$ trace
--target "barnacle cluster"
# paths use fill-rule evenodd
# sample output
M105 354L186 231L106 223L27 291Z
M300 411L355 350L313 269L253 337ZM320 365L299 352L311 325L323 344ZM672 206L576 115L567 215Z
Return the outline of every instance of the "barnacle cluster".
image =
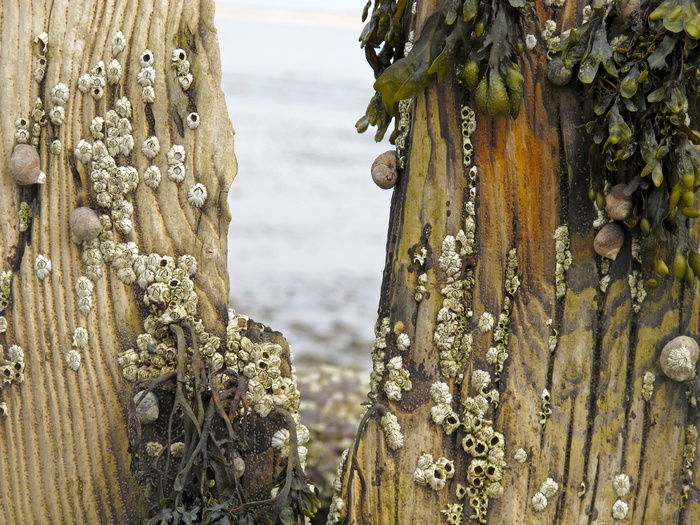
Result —
M551 396L548 389L543 389L541 396L541 403L542 407L540 413L540 424L543 430L545 428L547 420L549 416L552 412L551 407Z
M183 91L187 91L193 83L193 76L190 70L190 63L187 57L187 53L182 49L178 48L173 50L171 60L171 67L175 70L178 80Z
M551 478L547 478L542 484L539 490L532 499L532 504L534 512L541 512L547 507L549 500L555 496L558 490L558 483Z
M507 347L509 340L510 319L513 303L513 298L520 285L520 279L517 274L518 268L517 250L512 247L507 256L504 285L505 293L503 299L503 304L494 333L493 338L494 346L490 347L487 352L486 357L487 362L494 366L497 381L502 375L504 364L509 355L507 352Z
M77 307L79 312L84 316L88 316L92 308L92 294L94 287L93 283L87 276L79 276L75 285L75 290L77 298Z
M698 430L696 425L690 424L685 427L685 439L683 451L684 468L689 479L692 479L692 469L695 458L698 439Z
M19 345L13 345L8 348L6 357L4 354L2 345L0 345L0 377L2 380L2 385L7 385L15 382L19 384L24 381L24 370L25 368L24 351Z
M431 418L435 424L442 425L446 434L449 435L459 428L460 422L459 415L452 409L452 396L450 392L449 387L445 382L436 382L431 385L430 390L431 398L435 404L431 409Z
M48 33L42 32L34 38L34 54L36 57L36 65L33 71L33 79L40 84L44 77L47 64L47 60L46 55L48 50L49 40Z
M407 2L392 0L376 0L371 15L360 37L360 43L374 72L376 93L369 103L365 114L356 124L358 131L363 133L370 125L377 126L376 141L381 140L393 118L400 119L399 102L418 96L433 79L440 81L455 67L462 83L475 92L477 109L492 116L517 116L522 100L523 77L516 62L519 51L525 46L524 23L532 15L532 2L460 0L443 3L426 21L417 40L413 42L412 34L406 39L401 21L414 15L406 11ZM367 19L372 2L368 2L363 13L363 21ZM392 140L398 135L399 127L398 121Z
M404 437L397 417L392 412L387 412L381 419L380 421L385 438L386 443L389 448L393 450L397 450L403 447L404 441Z
M447 282L441 290L444 298L441 308L438 312L434 336L435 343L439 351L440 367L444 378L461 377L465 363L471 354L472 336L466 332L467 318L472 316L471 305L471 291L474 283L473 274L470 268L462 277L462 258L466 256L469 244L463 231L459 231L457 237L448 235L443 239L441 254L438 260L438 265L444 273Z
M142 100L149 105L155 102L155 90L153 86L156 76L156 72L153 66L154 62L154 55L148 48L142 52L139 60L141 68L137 75L137 81L142 89Z
M388 361L385 369L389 372L384 385L384 390L388 399L395 401L401 400L402 395L402 391L407 391L411 390L412 386L408 369L403 368L403 358L400 356L395 356Z
M628 281L632 303L632 310L636 315L640 312L642 303L643 303L647 295L645 288L645 282L641 271L637 270L633 270L628 276Z
M461 525L463 517L463 511L464 507L463 504L452 503L448 504L446 508L441 510L441 514L443 514L448 524L453 525Z
M556 261L555 270L555 294L557 299L561 299L565 296L567 287L566 282L566 272L569 268L572 262L572 255L570 249L570 241L568 225L562 225L556 228L554 236L555 244L555 257Z
M641 394L645 401L650 402L654 391L655 376L652 372L648 371L644 374L642 383Z
M229 321L227 327L227 342L222 364L248 378L248 386L246 395L249 403L261 417L265 417L277 406L282 407L293 415L298 413L300 397L296 381L296 375L293 365L288 373L289 377L285 377L282 368L283 349L280 345L272 342L255 343L245 335L248 328L249 318L229 309Z
M186 171L185 170L185 163L186 155L184 147L180 145L173 145L167 154L168 170L168 178L176 183L180 183L184 179ZM157 183L156 183L150 187L156 187L160 181L160 171L158 170L157 177ZM151 168L157 168L154 166ZM155 182L155 175L154 177L153 176Z
M301 424L301 419L299 413L294 413L292 416L296 425L298 447L297 451L302 467L305 467L306 464L307 448L303 445L309 441L310 435L308 428ZM287 428L283 428L274 433L271 440L271 446L279 451L280 458L287 458L290 453L290 433Z
M469 397L464 403L465 411L462 420L462 424L465 434L462 440L462 448L471 458L468 470L468 485L466 495L473 514L469 517L485 524L489 498L500 498L504 491L501 481L506 464L505 459L505 440L503 435L493 429L493 421L484 418L490 402L485 395L479 394L473 398Z
M630 199L633 212L631 218L622 223L633 231L641 230L644 274L650 287L659 285L659 278L669 272L666 265L661 266L658 245L667 244L670 234L679 240L674 258L674 277L692 282L700 271L700 254L691 244L688 232L690 220L700 216L695 205L695 195L700 185L700 135L692 129L690 101L696 100L700 91L700 82L696 65L700 59L700 24L695 3L672 0L640 0L631 11L624 2L595 4L588 9L582 25L570 31L553 50L560 54L552 58L582 83L592 101L592 116L585 126L595 145L591 157L599 160L593 164L591 198L597 200L599 210L605 205L605 182L626 183L625 193ZM616 28L614 37L610 28Z
M370 387L369 398L375 401L379 390L379 385L382 380L386 367L385 361L386 357L387 337L391 331L389 318L385 317L377 320L375 327L375 339L373 344L372 353L373 370L370 374Z
M18 228L20 233L28 230L30 222L31 214L31 209L28 203L24 201L20 202L20 207L18 215L19 224Z
M402 171L405 167L406 157L406 150L408 143L408 138L410 133L411 125L412 107L413 103L412 99L398 101L398 109L399 115L396 126L395 140L397 168Z
M44 280L50 273L52 269L52 265L51 260L40 254L36 256L34 263L34 269L37 276L40 280Z
M8 305L11 294L12 275L12 271L4 271L0 273L0 312L4 311Z
M423 453L418 459L416 468L413 474L413 481L417 484L423 486L427 486L436 491L440 490L444 488L447 480L453 478L455 471L453 461L443 457L439 457L436 461L431 454Z

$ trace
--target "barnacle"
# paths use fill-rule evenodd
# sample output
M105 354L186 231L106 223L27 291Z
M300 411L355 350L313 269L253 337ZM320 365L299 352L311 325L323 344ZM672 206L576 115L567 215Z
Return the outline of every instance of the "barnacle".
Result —
M160 144L158 138L155 136L151 136L144 140L141 148L142 152L147 158L151 159L155 157L159 153L160 149Z
M113 36L111 43L111 48L112 56L116 57L120 53L125 49L126 45L126 39L124 35L121 30L118 30Z
M542 512L546 508L548 504L548 500L546 496L544 496L541 492L537 492L532 499L532 507L535 512Z
M193 206L198 207L202 207L206 200L208 195L207 190L205 185L201 183L197 183L192 186L188 192L188 202ZM170 175L170 169L169 171L169 177Z
M139 61L141 68L145 68L149 67L153 65L154 61L153 53L149 49L145 49L140 56Z
M34 267L35 272L38 278L42 280L47 277L50 273L52 269L52 265L50 259L40 254L35 258Z
M159 166L151 165L144 170L143 177L144 183L151 188L155 189L159 186L161 179L161 172Z
M612 482L613 488L618 498L622 498L629 494L630 490L630 479L628 475L623 473L614 477Z
M114 59L108 63L106 70L106 78L108 83L113 85L118 83L121 79L122 73L122 67L119 61Z
M178 80L183 90L186 91L189 89L193 81L193 75L190 73L187 74L182 76L178 76Z
M58 83L51 89L50 96L52 103L59 106L63 106L68 100L70 93L66 85L62 83Z
M623 520L626 518L628 511L628 504L623 501L618 499L612 506L612 517L617 520Z
M81 357L79 353L76 349L70 349L66 354L65 358L67 366L72 370L76 371L80 368L81 362Z
M167 160L169 165L174 165L180 163L185 163L186 153L184 147L181 145L173 145L167 154Z
M150 66L144 66L137 75L137 82L143 87L152 86L155 81L156 73L154 68Z
M200 122L199 114L195 112L192 112L187 115L186 119L186 123L189 129L195 129L199 126Z
M153 87L149 85L150 86L144 86L142 89L142 98L143 102L147 103L151 103L155 102L155 91Z
M74 332L73 337L73 344L76 348L81 349L85 347L88 343L88 333L86 329L82 327L77 327Z
M404 438L397 417L389 411L381 419L381 424L384 434L387 446L393 450L400 449L404 443Z
M122 119L127 119L131 117L132 113L132 105L127 97L121 97L115 101L114 110L118 116ZM131 126L129 122L123 123L123 120L120 120L117 126L123 131L131 132Z

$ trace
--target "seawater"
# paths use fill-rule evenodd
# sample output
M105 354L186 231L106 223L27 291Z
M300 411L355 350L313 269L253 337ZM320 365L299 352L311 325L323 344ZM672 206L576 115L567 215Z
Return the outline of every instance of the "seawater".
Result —
M371 132L359 135L354 128L373 93L373 76L357 41L361 29L360 14L364 2L359 2L355 15L327 17L313 12L231 8L226 4L218 6L216 24L220 40L223 75L222 84L234 129L239 171L231 189L229 204L232 212L229 246L232 304L236 310L285 334L297 355L319 356L346 365L368 366L383 269L391 192L375 187L368 172L375 157L391 145L374 143Z

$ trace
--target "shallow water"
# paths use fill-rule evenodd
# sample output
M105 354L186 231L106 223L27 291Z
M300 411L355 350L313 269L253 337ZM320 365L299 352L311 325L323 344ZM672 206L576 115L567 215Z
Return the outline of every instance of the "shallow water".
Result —
M239 171L231 189L230 204L233 217L229 237L229 266L231 274L232 303L237 310L286 334L296 354L325 356L338 363L368 366L383 266L391 192L375 187L368 172L374 157L389 148L389 144L375 144L371 134L358 135L354 127L372 94L372 74L356 41L362 26L359 19L364 2L345 2L359 6L353 16L242 9L228 3L218 7L216 24L219 34L223 67L222 83L234 129ZM314 0L307 0L306 5L313 8Z

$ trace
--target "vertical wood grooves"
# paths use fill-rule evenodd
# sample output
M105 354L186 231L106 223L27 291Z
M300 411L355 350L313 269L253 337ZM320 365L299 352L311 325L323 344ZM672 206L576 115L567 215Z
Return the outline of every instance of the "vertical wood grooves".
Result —
M41 95L47 112L52 106L48 93L57 82L64 82L70 90L64 126L56 127L49 123L43 130L40 151L42 167L50 179L42 188L18 188L5 176L0 175L0 272L9 269L6 259L14 253L13 295L6 315L9 326L3 345L19 344L26 351L25 383L4 388L1 399L8 403L9 417L0 421L0 505L6 523L137 523L142 513L138 494L130 472L124 410L130 387L123 379L115 354L135 344L135 336L143 331L140 305L143 291L114 280L108 265L93 294L93 310L87 318L77 312L74 284L83 271L79 248L69 242L68 215L87 192L94 202L89 180L86 188L76 179L72 151L80 137L89 138L88 126L94 115L103 115L118 96L127 95L133 104L134 153L125 161L118 157L117 164L132 163L141 174L148 164L139 151L148 126L139 112L140 89L136 82L139 53L148 46L157 54L157 100L162 108L182 106L180 87L169 69L173 35L185 29L206 42L190 57L197 87L189 96L202 99L198 104L202 122L197 132L188 129L180 143L187 149L189 180L178 187L167 179L156 193L142 184L133 194L135 231L131 236L144 254L153 251L173 255L192 253L198 260L201 272L194 279L206 328L222 336L225 327L219 324L228 304L228 280L225 261L217 261L217 254L224 253L229 212L220 195L226 193L236 171L232 133L219 87L220 77L216 36L200 34L213 31L213 22L202 23L201 17L213 17L212 0L200 0L185 20L182 0L159 2L155 17L141 18L137 15L151 11L156 0L117 2L56 0L50 5L40 1L0 5L0 51L6 59L6 81L0 88L0 98L7 109L0 146L5 164L14 144L14 118L28 116L35 98ZM122 82L117 86L108 85L99 103L77 91L77 79L100 60L111 61L111 37L120 28L128 38L127 49L118 57L123 67ZM31 45L34 37L46 29L49 33L48 68L40 86L31 78L35 62ZM89 346L81 351L82 365L76 374L66 368L65 359L76 325L88 328ZM209 199L203 211L190 209L185 196L196 175L209 189ZM18 234L16 214L22 199L35 207L29 231ZM49 256L54 270L42 283L37 279L32 265L37 254ZM156 159L162 170L172 137L166 119L157 129L162 151ZM63 142L63 154L54 157L47 148L55 137ZM214 256L206 258L203 246Z

